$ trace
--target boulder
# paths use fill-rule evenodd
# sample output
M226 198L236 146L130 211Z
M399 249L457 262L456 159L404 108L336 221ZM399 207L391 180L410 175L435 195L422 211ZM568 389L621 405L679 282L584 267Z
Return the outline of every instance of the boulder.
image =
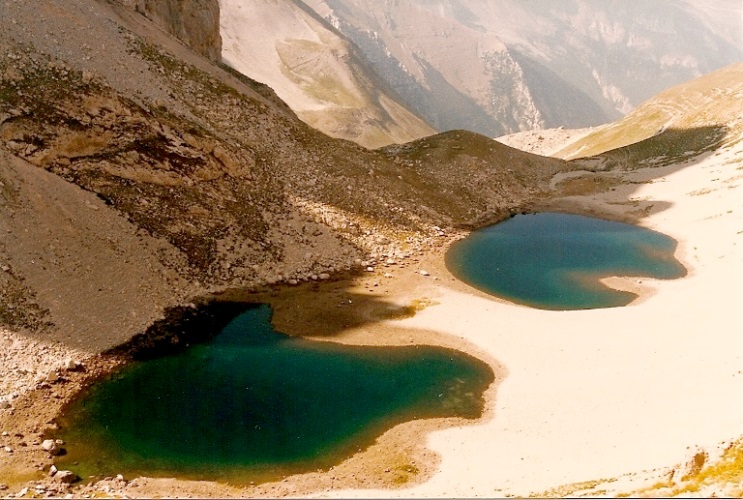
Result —
M71 471L67 470L59 470L54 476L56 480L65 484L71 484L80 479L76 474Z
M42 442L41 447L46 451L52 455L59 455L62 450L59 444L55 440L51 439L47 439Z
M80 366L80 363L70 358L68 358L64 363L64 369L68 371L73 371L77 370Z

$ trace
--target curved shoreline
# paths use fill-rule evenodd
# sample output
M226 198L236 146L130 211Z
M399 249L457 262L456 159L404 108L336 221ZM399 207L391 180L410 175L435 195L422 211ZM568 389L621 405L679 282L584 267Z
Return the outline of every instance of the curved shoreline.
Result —
M381 497L398 496L404 486L404 496L460 496L526 494L565 484L646 469L660 470L639 482L622 483L625 491L633 491L664 475L670 466L685 458L687 446L711 446L738 436L743 426L730 404L741 383L734 373L737 351L731 347L731 324L740 324L732 304L735 294L721 295L718 291L742 278L740 264L733 259L743 241L737 225L741 207L735 189L718 188L713 204L703 197L690 197L686 194L711 181L711 177L736 179L735 162L722 163L734 153L728 151L722 160L706 156L689 169L641 170L625 175L640 183L666 174L665 183L643 183L640 194L674 202L668 209L643 219L642 225L664 232L678 241L676 255L689 272L679 283L642 280L641 298L615 312L542 312L507 303L461 283L447 272L442 248L403 267L363 274L346 284L325 283L287 295L284 312L278 312L274 321L281 332L301 334L299 322L292 312L299 294L311 304L336 304L343 294L350 294L361 320L346 326L341 316L333 337L309 336L314 339L355 344L391 345L422 343L456 348L489 363L502 383L488 389L485 415L475 423L453 420L410 422L389 430L374 445L328 471L293 476L282 481L243 489L212 483L138 478L113 490L131 495L248 496L312 495ZM52 419L58 407L86 382L112 368L97 357L84 360L90 371L71 373L48 389L39 389L19 398L13 419L30 433L43 432L44 418ZM637 207L627 200L637 187L633 185L614 191L559 200L541 207L625 220L635 218ZM403 311L414 303L431 304L413 317L394 319L389 309ZM710 407L718 418L713 424L697 425ZM395 466L413 465L417 473L397 475ZM29 465L42 461L44 456L29 448ZM30 426L25 422L36 410L43 416ZM711 384L719 389L712 394L701 389ZM551 408L545 421L539 408ZM595 419L573 419L588 412ZM75 490L78 495L92 490L93 486ZM716 297L714 302L699 301L699 297ZM591 397L579 397L588 388ZM672 409L673 422L665 414ZM587 373L598 380L585 380Z

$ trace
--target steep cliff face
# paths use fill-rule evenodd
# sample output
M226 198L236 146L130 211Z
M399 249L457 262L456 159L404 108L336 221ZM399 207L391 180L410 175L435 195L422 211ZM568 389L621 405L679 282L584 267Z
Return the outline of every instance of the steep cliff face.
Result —
M213 61L221 61L222 41L219 24L220 14L219 0L117 0L122 4L135 10L148 18L197 52Z

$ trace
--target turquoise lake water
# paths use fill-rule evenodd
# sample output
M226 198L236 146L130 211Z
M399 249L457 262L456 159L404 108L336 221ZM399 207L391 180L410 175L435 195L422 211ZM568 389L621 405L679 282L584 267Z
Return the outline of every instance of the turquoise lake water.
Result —
M679 278L686 274L686 269L673 257L678 242L668 236L642 227L589 217L557 213L540 213L516 216L498 224L475 232L452 246L446 257L447 268L458 278L478 289L514 302L537 308L559 310L585 309L624 306L636 298L636 294L611 289L598 282L599 278L610 276L638 276L665 279Z
M400 422L433 417L479 418L484 408L483 392L495 378L492 371L485 363L458 351L428 346L381 347L356 347L290 337L274 331L270 324L271 308L262 304L241 312L210 341L190 347L176 354L130 364L107 380L94 385L67 409L61 421L63 438L68 442L68 455L59 460L61 466L74 470L80 477L138 473L239 481L274 479L290 473L327 468L370 444L382 433Z

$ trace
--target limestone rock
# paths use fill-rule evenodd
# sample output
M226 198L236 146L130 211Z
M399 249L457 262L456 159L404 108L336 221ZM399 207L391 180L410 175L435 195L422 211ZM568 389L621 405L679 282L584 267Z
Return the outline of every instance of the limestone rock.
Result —
M80 479L76 474L71 471L67 470L60 470L54 475L55 479L63 483L68 484L74 483Z
M133 8L177 38L196 52L201 54L213 61L221 62L222 42L220 31L220 12L218 0L117 0L128 7Z
M68 371L74 371L81 367L81 364L73 359L72 358L68 358L64 363L64 369Z
M42 449L55 456L61 454L62 450L55 440L51 439L48 439L43 441L41 445Z

